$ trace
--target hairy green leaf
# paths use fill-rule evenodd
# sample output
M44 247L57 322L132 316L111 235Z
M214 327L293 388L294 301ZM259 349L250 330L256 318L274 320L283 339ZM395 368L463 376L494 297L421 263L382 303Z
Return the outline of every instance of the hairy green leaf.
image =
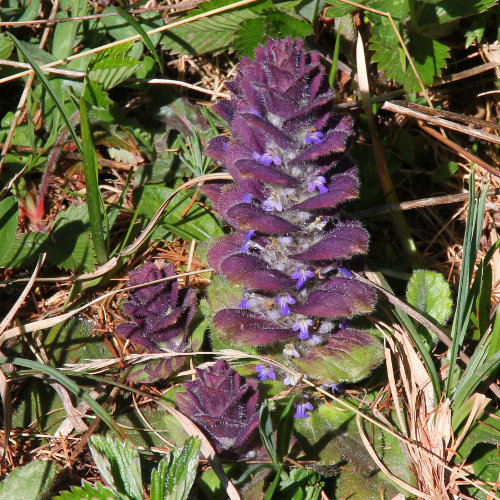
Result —
M201 441L195 437L190 437L181 449L177 448L172 451L169 455L161 460L157 470L153 470L151 478L151 491L150 500L186 500L196 477Z
M453 303L451 297L451 291L449 286L440 273L432 271L416 270L412 275L408 284L406 295L408 303L429 319L433 320L437 325L443 325L451 315ZM418 324L417 329L422 336L424 341L430 349L435 342L436 334Z
M120 495L126 495L126 498L137 500L143 500L143 490L141 474L141 467L137 448L128 441L119 441L109 434L105 436L99 435L90 436L90 448L96 464L104 479L113 490Z
M83 480L83 487L72 487L72 491L64 491L52 500L116 500L116 495L109 489L97 482L94 487L89 483Z
M36 460L28 464L14 469L0 484L0 500L11 500L15 499L22 500L38 500L49 499L48 494L54 481L58 467L54 461Z

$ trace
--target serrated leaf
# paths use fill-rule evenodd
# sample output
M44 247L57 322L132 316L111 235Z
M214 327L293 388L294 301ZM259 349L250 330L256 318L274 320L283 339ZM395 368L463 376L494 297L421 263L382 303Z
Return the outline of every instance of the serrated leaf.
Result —
M40 253L46 251L46 247L49 238L47 234L40 232L31 232L29 233L22 233L16 236L10 247L4 255L0 259L0 267L14 268L23 267L33 264L37 259Z
M152 238L161 238L166 236L169 232L187 240L195 239L199 241L203 241L224 234L216 218L204 208L195 203L186 215L181 218L182 213L189 205L192 196L192 192L180 192L175 196L167 207L156 228L152 234ZM153 217L157 210L171 194L173 190L165 187L149 185L134 191L134 200L137 204L137 210L140 215L145 215L149 220Z
M90 439L91 446L90 447L95 462L104 479L117 494L124 495L128 498L139 500L143 500L143 491L140 462L137 448L128 441L120 441L108 434L107 436L97 435L93 435Z
M270 9L262 12L260 16L264 19L264 38L283 38L289 36L293 39L300 38L304 38L312 33L312 26L305 20L275 9Z
M421 91L420 85L414 73L400 46L397 38L388 21L383 21L375 30L374 26L369 48L375 52L371 60L378 63L379 70L385 71L387 77L394 80L399 84L403 85L406 90L413 91ZM442 68L446 66L446 59L449 54L449 49L446 45L415 33L406 33L404 39L409 53L424 86L432 84L435 77L440 75Z
M4 256L9 252L15 240L16 234L18 217L17 200L13 197L8 197L0 201L0 267L3 260L4 260Z
M56 463L51 461L36 460L24 466L15 468L0 484L0 500L39 500L46 499L54 481L57 471L57 467Z
M186 500L196 477L201 443L200 439L195 437L190 437L185 443L182 449L175 449L166 457L159 462L158 469L152 472L151 483L151 493L150 500Z
M264 28L264 19L261 17L257 17L252 19L248 19L242 22L236 35L234 43L238 53L238 57L246 56L252 58L254 57L256 47L262 40Z
M449 285L440 273L432 271L417 270L413 272L408 284L406 295L407 302L425 316L432 320L439 325L443 325L451 315L452 311L453 302L451 298L451 291ZM418 324L417 328L427 346L431 348L436 339L436 334Z
M95 268L96 260L95 252L89 227L89 219L87 207L84 203L76 206L71 206L57 215L55 219L50 237L51 242L48 252L48 259L52 264L62 268L87 272L91 271Z
M89 63L87 76L90 81L95 82L101 85L103 89L107 90L117 85L134 74L141 67L141 62L127 55L132 46L131 42L112 47L98 53Z
M196 55L211 52L215 55L232 47L240 24L247 19L257 18L257 14L245 6L219 14L200 19L184 25L178 26L164 32L164 37L162 44L164 50L185 55ZM233 3L233 0L212 0L201 4L196 9L192 10L187 18ZM271 2L264 2L271 6Z
M115 494L109 489L98 483L94 486L83 480L83 487L72 487L72 491L64 491L52 500L116 500Z

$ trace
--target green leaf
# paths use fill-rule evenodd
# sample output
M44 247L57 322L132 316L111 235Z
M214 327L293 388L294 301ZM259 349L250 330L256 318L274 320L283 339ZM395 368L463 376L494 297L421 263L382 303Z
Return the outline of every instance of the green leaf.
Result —
M57 215L55 219L50 237L51 242L48 252L48 259L52 264L62 268L86 272L89 272L95 269L96 259L94 247L90 231L88 211L85 204L81 204L76 206L71 206Z
M15 240L16 236L18 216L19 216L17 205L17 200L13 197L8 197L0 201L0 267L6 256L9 252Z
M141 67L141 62L134 58L127 55L132 46L132 41L112 47L98 53L89 63L87 76L90 81L100 84L105 91L116 86L134 74Z
M483 416L474 423L470 427L465 438L458 448L457 451L461 458L457 458L456 460L459 464L462 459L468 457L476 446L482 443L498 444L500 441L500 413L497 409L496 413L491 413L486 416Z
M186 500L196 477L201 443L200 439L195 437L190 437L181 449L176 448L166 457L161 460L157 470L153 470L151 478L151 491L150 500Z
M407 302L429 319L438 325L443 325L451 315L453 303L451 297L451 291L449 285L441 274L433 271L418 270L413 272L408 284L406 295ZM424 341L430 349L436 341L436 334L425 328L417 324L417 329L422 336Z
M238 53L239 58L246 56L250 58L253 58L255 54L255 48L260 44L264 34L264 19L261 17L254 18L245 20L240 23L240 29L237 31L234 42Z
M83 480L83 488L73 486L71 491L64 491L52 500L116 500L115 494L109 489L98 483L94 486Z
M478 292L477 287L471 287L470 285L480 241L485 210L486 197L488 188L488 185L477 199L475 197L475 179L473 173L470 178L469 193L469 209L467 217L464 239L462 260L460 272L459 288L457 296L456 311L454 317L451 331L452 345L448 353L448 358L450 361L451 370L447 380L446 389L446 395L449 396L456 383L456 372L454 369L456 360L468 327L474 302Z
M472 465L475 476L483 482L483 485L487 490L491 490L491 485L497 485L500 474L500 460L497 446L487 445L482 445L475 448L475 449L469 458L467 465ZM486 494L477 488L469 485L467 493L470 497L479 500L488 500L494 497ZM497 494L497 488L493 491Z
M175 196L167 207L156 228L152 234L151 238L164 238L169 232L187 240L195 239L199 241L204 241L223 234L223 232L215 216L214 216L204 208L195 203L186 215L182 219L180 216L188 206L192 196L192 192L180 192ZM136 189L134 192L134 200L137 205L137 210L140 215L143 215L150 219L154 216L157 210L171 194L173 190L165 187L148 185L143 188Z
M49 499L48 494L53 484L58 468L55 462L51 461L36 460L28 464L14 469L0 484L0 500L11 500L15 499L22 500L38 500Z
M384 360L383 349L380 341L374 336L367 332L354 330L343 330L341 345L334 334L326 344L312 347L309 351L307 357L293 358L292 363L298 367L301 372L316 379L328 381L333 383L358 381L368 376L372 370Z
M402 50L398 40L389 22L385 20L378 25L373 27L369 47L374 53L372 61L377 62L381 71L385 71L387 77L393 79L407 90L412 91L420 91L421 89L417 79ZM449 49L446 45L415 33L406 32L403 38L413 62L424 86L432 84L435 77L440 75L442 68L446 66L446 59L449 54Z
M495 354L496 352L500 351L500 308L497 308L494 321L493 326L491 333L491 340L489 348L488 355L491 356Z
M1 34L0 35L0 59L8 59L13 49L14 45L12 41L6 34L7 33L3 33Z
M164 50L185 55L196 55L211 52L215 55L233 46L240 23L248 19L256 18L258 14L252 11L258 5L265 5L272 8L272 2L266 1L258 2L251 7L245 6L197 20L165 31L162 45ZM210 0L201 4L190 12L187 18L231 4L234 0Z
M333 7L328 8L326 12L326 17L342 17L356 10L356 7L342 2L339 0L327 0L328 5L329 3ZM365 1L361 0L357 3L363 4L366 3Z
M100 472L106 482L118 495L137 500L143 500L143 489L139 456L137 448L128 441L120 441L112 436L94 435L90 437L90 447L93 457Z
M289 450L293 427L294 420L293 415L293 407L294 397L289 397L287 404L281 414L277 427L277 434L276 438L277 448L277 457L280 463L282 463Z
M458 171L459 166L456 162L451 161L444 163L440 163L434 171L431 178L432 182L439 182L446 179Z
M34 263L38 258L39 254L47 250L46 246L49 240L49 236L45 233L39 232L31 232L29 233L22 233L16 236L10 247L0 258L0 267L15 268L28 266Z

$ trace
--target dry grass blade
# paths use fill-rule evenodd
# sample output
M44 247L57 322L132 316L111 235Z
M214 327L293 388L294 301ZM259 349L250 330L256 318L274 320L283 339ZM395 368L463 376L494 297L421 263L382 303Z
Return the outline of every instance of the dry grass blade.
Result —
M12 307L9 312L4 318L0 324L0 338L1 338L5 329L10 323L16 314L18 310L26 298L35 282L38 275L45 259L46 255L45 253L39 256L37 263L30 279L22 292ZM0 340L0 346L2 343Z

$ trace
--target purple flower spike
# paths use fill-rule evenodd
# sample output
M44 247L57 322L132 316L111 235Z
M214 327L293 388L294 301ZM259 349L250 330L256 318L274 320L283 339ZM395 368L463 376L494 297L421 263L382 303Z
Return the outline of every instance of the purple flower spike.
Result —
M308 133L305 138L305 143L309 145L314 144L318 144L324 141L324 134L320 131L314 131Z
M328 190L325 185L326 181L326 179L323 175L319 175L316 171L310 179L309 178L308 187L308 192L312 192L316 189L318 189L321 195L328 192Z
M273 368L268 366L269 365L262 364L260 365L255 366L255 370L256 370L258 374L257 377L262 381L269 380L267 379L273 380L277 379L274 371Z
M309 269L305 266L299 266L296 271L292 272L291 278L298 281L296 286L297 290L299 290L309 278L313 278L315 274L314 273L314 272Z
M383 349L379 340L371 335L341 328L348 318L372 312L375 304L375 292L348 271L350 259L367 253L369 236L360 223L346 216L342 205L359 196L359 182L357 172L347 152L354 135L351 116L332 112L335 97L317 53L304 51L302 40L289 39L270 40L256 50L254 59L243 57L238 66L235 78L225 84L232 96L214 105L213 110L228 123L228 133L210 141L206 153L222 165L233 181L204 187L203 191L212 201L214 209L236 231L210 243L207 255L208 262L221 276L213 280L208 293L211 301L213 316L212 339L215 347L257 347L265 354L298 367L300 372L312 379L337 383L362 380L383 358ZM306 418L313 405L305 401L297 406L297 418ZM235 295L231 287L244 291L243 297Z
M292 327L293 331L299 331L299 336L298 334L299 339L304 340L309 338L309 327L313 326L314 322L311 318L304 317L297 319L297 320Z
M304 400L300 403L295 403L296 411L294 415L295 420L296 419L304 418L308 418L311 416L305 412L308 411L313 411L313 407L311 403L306 400L307 396L303 396Z
M282 294L284 295L280 295L276 298L274 302L279 305L280 305L280 314L283 316L289 316L291 315L291 311L288 305L292 305L296 303L295 299L294 299L288 294Z

